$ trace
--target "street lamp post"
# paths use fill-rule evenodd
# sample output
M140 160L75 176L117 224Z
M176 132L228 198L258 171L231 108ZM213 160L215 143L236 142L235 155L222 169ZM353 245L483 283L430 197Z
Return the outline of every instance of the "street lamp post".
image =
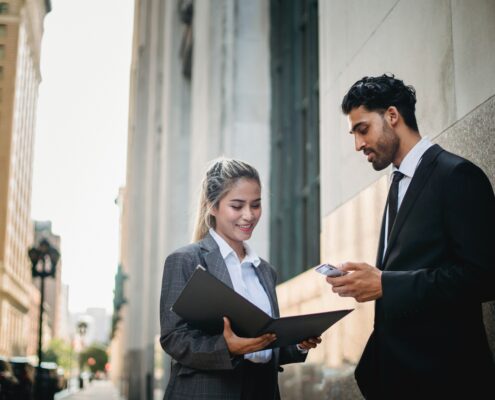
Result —
M84 386L84 382L82 374L83 370L82 349L83 351L84 345L84 337L86 334L88 326L87 322L83 321L79 321L77 325L77 329L80 337L80 346L81 344L79 355L79 374L78 379L79 383L79 387L81 390Z
M42 343L43 319L44 289L44 280L48 277L55 277L57 264L60 257L60 253L56 248L52 247L48 240L42 239L40 242L38 247L31 247L28 252L28 254L32 264L32 278L40 277L40 292L41 296L40 301L38 334L38 367L36 377L36 393L40 394L41 382Z

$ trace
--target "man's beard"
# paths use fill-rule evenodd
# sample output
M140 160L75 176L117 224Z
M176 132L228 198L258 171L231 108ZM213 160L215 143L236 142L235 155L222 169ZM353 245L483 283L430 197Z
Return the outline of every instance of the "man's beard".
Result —
M372 165L374 169L378 171L382 170L390 165L394 159L401 143L399 138L385 120L383 120L383 132L376 144L376 150L371 150L374 152L375 156L372 161Z

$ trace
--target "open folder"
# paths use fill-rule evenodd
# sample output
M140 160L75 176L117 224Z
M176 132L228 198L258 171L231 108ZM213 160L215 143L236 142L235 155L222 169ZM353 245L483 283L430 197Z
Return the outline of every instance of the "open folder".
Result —
M228 317L234 332L240 337L257 337L265 333L275 333L278 338L273 342L266 348L279 347L299 343L307 338L319 336L335 323L352 311L351 309L326 312L278 318L273 318L209 273L202 266L198 265L171 309L173 311L188 322L192 327L200 329L211 334L218 334L223 332L223 316Z

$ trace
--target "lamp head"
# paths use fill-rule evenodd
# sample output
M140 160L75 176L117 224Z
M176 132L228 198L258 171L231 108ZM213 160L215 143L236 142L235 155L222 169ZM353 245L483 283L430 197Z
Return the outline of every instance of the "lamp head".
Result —
M37 264L40 259L41 255L41 253L37 248L31 247L28 251L28 255L34 268Z

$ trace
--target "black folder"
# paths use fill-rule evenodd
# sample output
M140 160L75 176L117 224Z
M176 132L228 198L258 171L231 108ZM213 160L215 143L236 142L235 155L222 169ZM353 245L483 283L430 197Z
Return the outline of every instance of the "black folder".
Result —
M198 265L171 309L173 311L188 322L191 327L199 329L211 334L218 334L223 332L223 316L228 317L234 332L240 337L257 337L265 333L275 333L278 338L266 348L279 347L299 343L307 338L319 336L335 323L353 310L349 309L302 315L278 318L273 318L205 270L202 266Z

